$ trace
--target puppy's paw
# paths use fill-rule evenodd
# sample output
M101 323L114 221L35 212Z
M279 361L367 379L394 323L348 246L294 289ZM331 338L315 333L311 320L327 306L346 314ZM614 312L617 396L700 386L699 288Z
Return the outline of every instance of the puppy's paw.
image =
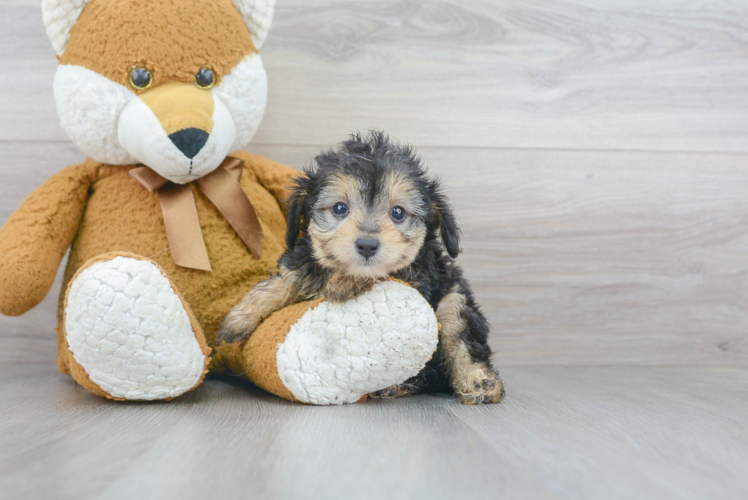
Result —
M481 404L498 403L504 399L505 393L503 382L497 373L489 369L476 369L469 373L464 380L458 381L454 386L455 391L463 404Z
M218 343L223 344L241 342L247 340L257 327L259 323L254 315L247 311L243 310L240 306L237 306L229 312L223 322L220 330L218 334Z
M415 388L413 385L405 384L395 384L386 388L369 394L370 397L378 399L385 399L412 396L415 392Z

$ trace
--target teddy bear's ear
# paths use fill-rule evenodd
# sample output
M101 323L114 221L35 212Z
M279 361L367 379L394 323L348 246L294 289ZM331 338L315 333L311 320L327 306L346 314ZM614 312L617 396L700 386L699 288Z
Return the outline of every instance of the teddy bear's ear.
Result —
M263 44L269 31L273 17L275 4L275 0L233 0L248 27L255 47L259 50Z
M42 15L47 34L57 54L62 55L68 42L70 31L80 16L84 8L90 0L42 0Z
M57 54L62 55L68 42L70 31L80 16L84 8L91 0L42 0L42 15L47 34ZM257 49L261 48L269 31L273 16L275 4L275 0L234 0L234 1L250 32L254 43Z

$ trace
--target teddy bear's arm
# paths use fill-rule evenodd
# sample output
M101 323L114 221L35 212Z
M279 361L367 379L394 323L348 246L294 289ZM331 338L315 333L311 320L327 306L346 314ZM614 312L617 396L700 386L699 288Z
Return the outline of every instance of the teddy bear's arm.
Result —
M0 231L0 313L11 316L21 315L40 303L50 290L62 258L75 237L87 201L91 178L84 164L67 168L53 176L28 196L21 205L9 218Z
M287 166L258 155L253 155L242 151L232 154L245 161L249 167L255 174L259 183L277 198L283 204L290 194L290 188L294 177L301 173Z

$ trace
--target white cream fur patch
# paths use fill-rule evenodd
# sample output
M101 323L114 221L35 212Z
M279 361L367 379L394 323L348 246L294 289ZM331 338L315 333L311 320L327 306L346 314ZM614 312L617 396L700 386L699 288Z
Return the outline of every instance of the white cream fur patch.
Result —
M438 326L434 311L422 295L413 288L398 282L385 281L375 284L372 290L351 301L343 303L323 302L303 315L290 329L283 343L279 345L276 357L279 376L286 388L300 401L320 405L354 403L367 394L402 382L418 374L436 351L438 340Z
M62 55L67 45L70 31L80 16L85 6L88 4L89 0L42 0L42 17L46 30L48 36L57 54Z
M148 166L165 178L179 184L191 182L215 170L232 150L236 133L232 116L224 104L214 95L213 129L206 143L194 158L189 158L180 151L167 135L158 119L147 105L137 96L126 105L119 117L117 129L119 143L127 152L139 162Z
M247 56L235 66L229 74L224 76L219 86L213 89L213 94L220 99L229 111L235 125L236 135L230 153L246 148L256 132L263 118L267 103L268 87L267 76L259 53Z
M274 15L275 0L233 0L248 27L255 47L259 50L262 46L268 34Z
M70 65L59 65L55 74L54 94L61 126L76 146L88 156L102 163L116 165L132 164L137 161L121 145L118 138L117 127L119 117L129 102L137 97L127 88L97 73L80 66Z
M81 66L60 65L55 76L54 93L61 125L73 142L88 156L102 163L116 165L143 163L174 182L185 183L207 174L219 166L226 155L246 147L254 135L262 120L267 102L267 77L259 53L245 57L212 91L215 101L214 128L208 141L201 152L191 160L182 154L171 141L150 109L129 89Z
M76 361L85 369L91 380L111 396L133 400L158 400L179 396L197 385L204 373L206 359L194 334L189 317L167 278L151 262L119 256L109 261L96 263L83 270L71 284L68 292L65 322L66 336L69 347Z

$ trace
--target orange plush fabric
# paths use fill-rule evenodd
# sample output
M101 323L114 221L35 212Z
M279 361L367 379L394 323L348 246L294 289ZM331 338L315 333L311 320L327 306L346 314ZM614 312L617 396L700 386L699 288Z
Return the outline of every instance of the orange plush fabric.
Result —
M130 70L133 65L143 65L154 73L154 86L167 82L193 83L197 71L204 67L211 67L216 74L216 85L245 55L257 52L238 10L231 0L161 0L157 2L150 0L90 0L71 32L71 38L59 63L83 66L127 87Z
M79 167L70 167L54 175L24 201L22 208L13 213L0 231L0 313L11 316L21 315L40 303L50 290L60 263L78 230L78 223L86 205L92 170L84 165Z
M350 393L356 394L359 401L366 399L367 392L382 389L394 383L399 383L416 374L432 356L436 348L439 327L431 307L422 296L408 284L396 279L391 278L375 284L376 289L361 296L365 299L369 293L385 301L382 288L388 280L414 293L405 303L410 315L422 318L424 313L433 318L433 330L405 325L398 335L402 334L395 349L396 354L389 357L380 356L388 348L381 332L372 334L377 329L363 326L368 320L357 323L358 313L367 310L367 300L334 305L345 310L329 313L330 304L323 298L296 303L274 312L264 320L245 343L219 346L213 350L214 366L220 370L248 379L260 388L290 401L315 404L337 404L355 402ZM325 330L327 324L339 332L349 325L343 340L328 336L331 332ZM384 373L400 375L409 371L403 378L389 379ZM421 359L408 368L403 368L410 363L406 359ZM351 366L356 366L356 375L346 374ZM289 346L293 355L289 358L287 349L283 354L283 348ZM371 385L369 391L360 390L367 384ZM364 316L375 313L373 306ZM421 325L420 320L415 320L413 325ZM372 385L382 382L381 387ZM415 351L412 345L419 345Z
M133 259L153 262L176 294L164 286L173 307L156 314L163 322L152 328L168 333L181 326L195 335L194 358L184 362L191 371L187 389L210 369L228 369L226 363L210 362L209 354L224 316L253 286L276 270L277 260L284 248L286 226L283 204L296 171L259 156L236 150L248 144L260 123L267 100L267 80L257 49L266 37L274 9L274 0L41 0L42 19L61 62L55 80L55 97L63 130L91 159L56 173L26 199L0 230L0 314L20 316L42 301L50 289L63 256L70 249L58 310L58 368L93 393L108 397L99 365L85 365L91 359L74 350L78 338L108 362L112 353L100 347L119 333L126 338L120 346L143 343L134 349L118 351L124 361L107 366L133 366L131 355L146 353L157 367L171 368L170 361L153 347L154 330L139 331L145 320L100 300L90 290L67 301L71 283L93 264ZM150 192L127 174L139 165L121 165L140 162L174 183L194 182L186 186L191 190L212 272L176 266L170 251L158 192ZM193 183L216 169L229 154L244 161L240 185L254 209L263 233L261 258L256 257L213 203ZM116 376L118 381L141 383L150 375L168 384L182 375L169 374L157 377L146 368ZM134 67L149 69L151 78L142 84L129 81ZM100 290L127 280L110 276L91 286ZM180 301L190 321L169 315ZM162 397L144 390L127 393L136 398ZM88 305L98 309L102 317L81 316ZM212 69L215 78L209 83L205 75L195 78L202 68ZM141 306L159 302L156 296L142 295ZM154 271L138 277L144 281L157 274L152 266L137 265ZM213 192L214 201L225 209L227 201ZM70 331L65 332L65 313L71 314ZM89 336L93 325L98 328L96 338ZM233 183L235 197L244 200ZM126 323L126 316L139 322Z
M297 172L290 168L259 156L238 152L235 156L245 161L241 184L256 210L264 235L262 257L256 259L222 215L199 190L193 188L199 217L213 273L178 267L173 263L165 233L163 218L156 193L150 193L126 174L133 166L108 166L89 160L82 164L68 168L51 178L40 188L29 196L0 231L0 313L18 316L38 304L48 292L66 248L73 242L63 284L64 291L77 271L89 260L106 253L126 251L148 258L161 267L190 306L203 330L208 344L214 345L217 332L225 315L249 289L276 269L276 262L283 249L286 224L281 202L288 194L286 189ZM59 328L61 370L65 371L67 357L63 329ZM60 299L59 318L61 327L65 295Z
M298 303L288 306L274 313L262 322L246 343L217 348L216 356L219 363L230 372L248 379L261 388L271 393L292 401L299 402L284 385L279 376L276 356L279 344L283 343L290 329L305 313L318 305L323 299Z

